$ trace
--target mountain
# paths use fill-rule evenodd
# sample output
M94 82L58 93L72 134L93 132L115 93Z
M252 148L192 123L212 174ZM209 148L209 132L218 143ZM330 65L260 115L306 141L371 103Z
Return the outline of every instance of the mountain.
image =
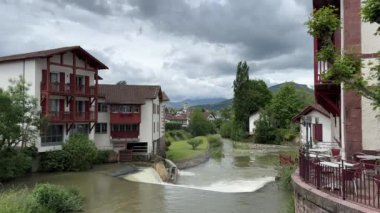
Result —
M302 92L302 96L306 99L307 99L307 102L312 102L314 98L314 93L313 89L309 88L307 85L295 83L296 82L287 82L275 85L274 85L268 88L274 94L279 91L280 88L286 84L292 84L296 89L297 90ZM194 105L194 107L198 108L202 108L212 110L219 110L228 107L232 106L232 99L227 99L225 100L217 103L213 103L198 105Z
M168 108L172 108L179 109L183 107L184 105L185 104L190 107L200 105L211 105L220 103L225 101L228 99L222 98L211 98L207 99L189 99L177 102L170 102L166 104Z

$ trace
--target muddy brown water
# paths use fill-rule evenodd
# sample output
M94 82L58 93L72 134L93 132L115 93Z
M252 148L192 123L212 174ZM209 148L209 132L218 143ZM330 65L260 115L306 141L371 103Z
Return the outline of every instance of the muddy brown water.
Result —
M85 197L84 212L102 213L107 212L148 212L198 213L205 212L217 213L268 212L286 212L291 194L278 188L277 184L274 182L275 168L272 162L276 159L279 150L263 151L247 151L237 154L233 150L231 141L224 140L224 158L218 160L212 159L205 163L193 168L181 171L176 185L160 183L152 184L128 181L122 178L116 178L109 175L126 165L124 164L114 164L97 166L92 171L72 173L34 174L12 183L17 186L27 185L31 187L37 183L46 182L78 188Z

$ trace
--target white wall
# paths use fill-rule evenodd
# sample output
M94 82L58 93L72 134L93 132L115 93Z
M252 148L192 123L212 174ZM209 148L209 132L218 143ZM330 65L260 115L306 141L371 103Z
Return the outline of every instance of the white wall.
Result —
M260 113L254 113L256 114L252 114L249 118L249 134L252 134L250 135L254 134L254 132L256 128L255 122L259 119L260 115Z
M139 131L139 141L142 142L147 142L148 146L148 153L151 153L153 149L152 139L153 137L153 100L149 99L147 100L146 100L144 105L141 105L141 121Z
M362 148L365 150L379 150L380 148L380 118L376 115L380 115L380 111L378 110L374 111L372 104L371 106L371 101L365 98L362 98L361 102L362 106Z
M98 123L107 123L107 132L106 134L102 134L94 133L94 141L98 149L112 149L113 147L113 145L110 139L111 126L110 123L110 105L107 105L107 112L98 112ZM98 99L99 103L104 103L104 100L99 100ZM95 127L94 130L95 132Z
M307 114L307 116L312 116L312 123L315 124L315 119L316 117L319 118L319 124L322 124L322 134L323 142L334 142L332 136L332 120L328 117L315 110L314 110ZM300 138L302 143L305 144L306 142L306 127L300 124L300 131L301 133ZM308 138L310 138L310 137L310 133L312 137L311 138L313 138L313 126L311 126L311 130L309 132Z

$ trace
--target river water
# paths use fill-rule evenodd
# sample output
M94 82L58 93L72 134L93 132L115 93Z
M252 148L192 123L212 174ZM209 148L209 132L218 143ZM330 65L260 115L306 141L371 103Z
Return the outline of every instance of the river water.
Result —
M84 212L149 212L198 213L209 212L213 213L254 212L285 212L289 199L290 194L278 188L274 181L275 171L272 161L276 158L276 150L268 152L250 151L235 152L232 147L232 141L224 140L224 151L225 157L219 160L211 159L207 162L196 167L180 171L180 176L176 185L161 183L148 176L150 171L144 169L143 177L133 177L133 180L151 182L147 183L127 181L123 178L110 177L110 173L122 168L124 164L101 165L88 172L41 174L35 174L17 181L15 185L24 185L31 186L39 182L47 182L69 186L77 187L85 197Z

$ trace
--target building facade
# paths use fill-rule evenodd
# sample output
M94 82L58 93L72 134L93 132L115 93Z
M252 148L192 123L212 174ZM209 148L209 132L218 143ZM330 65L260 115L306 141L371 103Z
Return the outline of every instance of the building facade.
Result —
M169 100L165 93L162 91L160 86L126 85L99 85L98 122L95 128L95 135L94 140L98 149L112 149L116 151L125 150L131 150L136 155L147 155L162 154L165 150L165 143L164 139L165 131L165 102Z
M314 76L315 96L317 103L327 110L332 118L336 120L340 123L340 127L339 134L334 136L334 140L338 141L341 147L343 158L347 158L356 152L363 151L371 152L376 150L380 150L380 121L378 117L379 111L375 111L371 105L371 101L359 95L353 91L345 90L343 84L337 84L332 81L322 79L323 73L327 70L329 66L327 62L322 62L317 60L317 56L318 52L321 48L320 41L316 37L314 40ZM370 72L368 62L376 63L377 52L380 50L380 39L374 35L379 25L362 22L361 11L362 4L365 0L313 0L313 8L318 9L329 4L333 5L338 9L338 13L342 22L342 28L336 31L333 37L333 41L336 48L342 55L349 54L354 54L362 58L364 66L361 71L364 76L368 77Z
M90 139L94 139L95 125L97 120L98 110L98 82L99 78L98 71L109 68L89 53L79 46L61 48L15 55L0 57L0 87L6 89L9 85L9 79L17 79L20 75L30 86L28 93L36 98L39 104L38 107L41 111L43 116L47 118L49 125L41 134L35 144L39 152L43 152L57 149L61 149L63 142L72 134L78 132L89 134Z

